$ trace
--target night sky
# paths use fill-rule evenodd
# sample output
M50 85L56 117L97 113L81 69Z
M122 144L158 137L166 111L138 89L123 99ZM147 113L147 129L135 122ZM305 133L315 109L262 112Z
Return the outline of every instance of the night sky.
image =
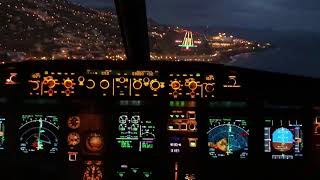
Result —
M262 29L287 30L298 30L320 32L320 25L319 21L320 17L320 0L146 0L147 4L147 14L157 21L166 24L189 25L197 25L220 26L236 27ZM113 6L113 0L70 0L87 6L98 7Z

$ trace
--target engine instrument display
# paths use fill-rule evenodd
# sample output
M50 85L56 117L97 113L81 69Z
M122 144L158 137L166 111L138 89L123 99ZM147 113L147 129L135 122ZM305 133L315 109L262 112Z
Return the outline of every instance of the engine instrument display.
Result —
M247 123L247 120L235 118L225 118L209 117L209 131L207 132L208 136L208 142L209 154L213 159L221 158L242 159L246 159L248 156L248 141L249 131Z
M68 127L71 129L76 129L80 127L80 118L77 116L72 116L68 118Z
M5 147L4 148L5 144L5 123L6 119L5 118L0 116L0 150L3 150Z
M83 176L83 180L102 180L103 178L103 173L102 169L103 163L102 161L86 161L85 163L86 167Z
M97 132L92 132L87 136L86 141L86 147L89 152L96 153L102 151L104 146L104 138L102 134Z
M318 117L315 117L313 125L314 132L313 130L314 144L313 142L314 146L314 149L319 150L320 150L320 116L316 116Z
M80 135L76 132L72 132L70 133L69 133L67 138L68 142L69 147L70 146L74 146L79 144L80 142Z
M58 142L59 122L59 118L56 116L33 114L32 114L21 115L21 119L19 129L19 133L20 149L23 153L42 152L53 154L57 153L58 149Z
M118 135L116 139L118 144L120 145L121 149L133 150L136 151L136 150L140 152L149 150L154 148L156 136L155 134L155 130L156 128L153 121L148 119L145 119L140 113L136 112L128 113L130 112L122 112L118 117Z
M303 155L303 136L302 125L299 120L283 120L267 119L265 120L264 137L264 142L265 152L271 154L271 159L292 159L301 158Z

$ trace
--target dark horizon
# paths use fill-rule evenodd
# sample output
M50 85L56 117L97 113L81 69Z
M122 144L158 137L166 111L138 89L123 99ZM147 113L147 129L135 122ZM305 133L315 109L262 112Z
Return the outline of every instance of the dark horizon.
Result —
M239 0L200 0L196 1L192 0L160 0L147 0L147 13L149 17L162 24L167 24L183 26L195 26L224 27L232 27L250 29L267 29L278 31L294 31L315 32L320 33L320 25L318 22L320 15L320 1L316 0L309 0L303 2L299 0L245 0L240 2ZM96 8L113 7L115 6L113 0L70 0L72 2L80 3L80 4Z

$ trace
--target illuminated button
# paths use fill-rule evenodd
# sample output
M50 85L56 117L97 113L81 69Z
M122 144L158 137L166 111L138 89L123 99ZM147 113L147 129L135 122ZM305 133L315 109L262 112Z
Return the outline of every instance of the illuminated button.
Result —
M189 142L189 147L195 148L196 146L197 148L197 144L198 138L188 138Z
M176 90L180 89L180 83L177 81L173 81L171 84L171 88L174 90Z
M206 84L205 87L206 92L210 92L214 91L214 85L212 84Z
M106 79L100 81L100 87L103 89L108 89L109 85L110 85L108 80L104 80Z
M70 88L72 88L73 84L72 80L68 79L64 81L64 86L69 89Z
M133 83L133 88L136 90L140 90L141 89L143 84L142 83L140 80L135 80Z
M175 98L178 97L178 93L179 92L175 91L174 90L173 95Z
M77 156L78 152L68 152L69 157L69 161L77 161Z
M55 80L51 79L47 81L47 84L50 89L54 88L56 84Z
M119 80L120 83L125 83L125 78L124 77L120 77Z
M143 78L143 82L144 86L147 86L145 87L149 86L150 80L148 77L144 77L146 78Z
M196 131L196 125L194 124L189 124L189 129L194 131L195 129Z
M87 87L89 89L93 89L95 86L95 81L91 79L90 78L87 82L86 88Z
M54 91L51 89L48 90L48 95L51 96L54 94Z
M79 85L82 86L84 85L85 78L83 76L79 76L78 79Z
M71 92L68 88L66 91L65 89L65 92L66 96L70 96Z
M155 80L152 80L150 83L151 90L156 91L159 89L161 85L159 81Z
M189 89L193 91L196 90L198 85L197 86L197 82L193 81L192 80L189 84Z
M144 83L149 83L150 81L151 80L147 77L143 78L143 80Z

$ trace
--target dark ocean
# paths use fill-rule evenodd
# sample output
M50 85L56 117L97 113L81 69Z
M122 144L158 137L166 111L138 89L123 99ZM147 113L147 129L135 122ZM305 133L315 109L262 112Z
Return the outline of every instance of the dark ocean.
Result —
M253 40L264 42L271 42L274 47L265 51L247 54L243 54L232 57L232 61L229 62L228 65L248 68L274 72L278 72L287 74L300 75L309 77L313 77L320 78L320 34L316 33L304 32L297 32L263 31L258 32L256 31L247 32L245 31L236 33L241 37Z

